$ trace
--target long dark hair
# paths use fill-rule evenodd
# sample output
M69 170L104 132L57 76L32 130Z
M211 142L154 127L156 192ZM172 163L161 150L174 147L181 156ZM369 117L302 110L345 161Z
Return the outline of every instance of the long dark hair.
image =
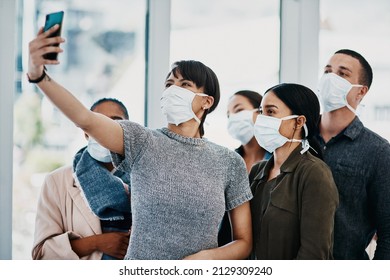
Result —
M204 134L204 127L203 127L207 114L208 114L215 110L220 100L220 91L219 82L217 77L215 73L208 67L199 61L189 60L176 61L172 66L172 70L168 73L167 78L169 77L171 73L177 78L179 73L185 79L194 82L197 88L204 87L204 93L214 98L214 102L212 106L208 109L206 109L201 119L201 122L199 128L201 138Z
M307 137L305 136L305 132L302 128L302 139L306 138L309 142L310 146L315 150L314 155L322 159L322 154L320 146L315 136L319 134L320 112L320 104L317 96L312 90L305 86L299 84L289 83L283 83L272 87L265 92L264 95L271 91L291 110L293 115L304 115L306 118L306 124L308 131Z
M236 95L242 96L248 99L248 100L255 109L259 108L262 100L262 95L261 95L257 92L250 90L240 90L233 94L233 96L237 96Z

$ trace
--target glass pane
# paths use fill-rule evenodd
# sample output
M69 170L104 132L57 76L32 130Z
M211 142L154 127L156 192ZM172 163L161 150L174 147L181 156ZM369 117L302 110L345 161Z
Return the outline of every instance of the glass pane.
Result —
M221 90L221 100L216 110L207 117L205 128L205 137L219 144L233 148L239 147L239 142L229 136L227 132L227 103L230 96L239 90L247 89L256 91L262 94L267 89L278 82L279 72L279 39L280 35L279 4L278 0L266 1L248 0L244 1L226 0L215 0L211 1L203 0L194 1L190 0L172 0L171 31L171 54L170 61L194 59L202 62L211 68L219 78Z
M389 54L390 44L390 1L384 0L367 1L361 0L346 0L342 1L332 0L322 0L320 7L321 19L319 61L321 75L324 67L332 54L339 49L351 49L357 51L365 57L373 69L373 83L367 95L365 96L359 109L361 119L366 126L390 141L390 97L388 93L388 82L390 75L390 58Z
M34 86L27 83L21 73L27 71L27 44L35 35L39 27L44 25L45 14L61 10L65 12L62 33L66 40L63 53L59 55L60 65L47 67L50 75L73 93L89 108L96 100L103 97L113 97L122 101L129 111L130 119L142 124L144 120L145 48L145 26L146 0L96 0L92 2L85 0L70 1L60 0L48 0L34 1L20 1L19 31L18 68L19 72L18 91L15 97L14 151L13 236L13 259L30 259L32 246L37 202L44 177L47 173L60 166L71 164L74 154L86 144L83 132L66 119Z

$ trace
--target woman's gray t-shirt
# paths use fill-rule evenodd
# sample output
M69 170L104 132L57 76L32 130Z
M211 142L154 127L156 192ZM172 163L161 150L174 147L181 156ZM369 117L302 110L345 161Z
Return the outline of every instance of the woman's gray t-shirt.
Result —
M229 149L210 142L203 138L188 138L174 133L166 128L152 130L130 121L119 121L124 133L124 156L112 153L114 165L124 171L131 172L131 203L133 219L133 224L129 246L125 259L180 259L204 249L217 248L218 227L226 210L230 210L251 199L252 195L244 161L237 153Z

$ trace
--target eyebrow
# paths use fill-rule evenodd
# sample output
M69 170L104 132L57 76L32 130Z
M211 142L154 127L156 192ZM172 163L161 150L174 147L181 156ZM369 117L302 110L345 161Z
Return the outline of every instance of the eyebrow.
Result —
M242 103L239 103L237 104L232 108L233 110L240 106L242 106Z
M348 67L343 66L339 66L339 69L347 71L351 73L352 73L352 69L351 71ZM332 66L330 65L326 65L325 68L331 68L332 70Z
M193 83L195 83L193 81L186 79L182 78L184 79L180 79L179 82L187 81ZM165 83L170 82L174 82L174 80L173 79L169 79L165 81Z
M235 105L232 109L233 111L238 107L242 105L242 103L239 103ZM229 109L227 112L227 115L229 115Z
M275 105L271 105L273 104L269 105L265 105L264 108L269 109L269 108L273 108L280 109ZM263 109L262 105L261 107L260 105L259 109Z

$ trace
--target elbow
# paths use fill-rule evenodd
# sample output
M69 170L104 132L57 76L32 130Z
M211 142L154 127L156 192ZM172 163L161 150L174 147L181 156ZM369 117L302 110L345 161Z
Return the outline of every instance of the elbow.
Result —
M94 114L92 111L88 111L84 114L80 115L78 119L75 123L76 126L81 129L86 133L88 134L88 133L93 125L94 119Z
M248 258L252 251L253 246L252 235L250 239L251 240L246 240L245 245L246 243L244 254L244 258Z

